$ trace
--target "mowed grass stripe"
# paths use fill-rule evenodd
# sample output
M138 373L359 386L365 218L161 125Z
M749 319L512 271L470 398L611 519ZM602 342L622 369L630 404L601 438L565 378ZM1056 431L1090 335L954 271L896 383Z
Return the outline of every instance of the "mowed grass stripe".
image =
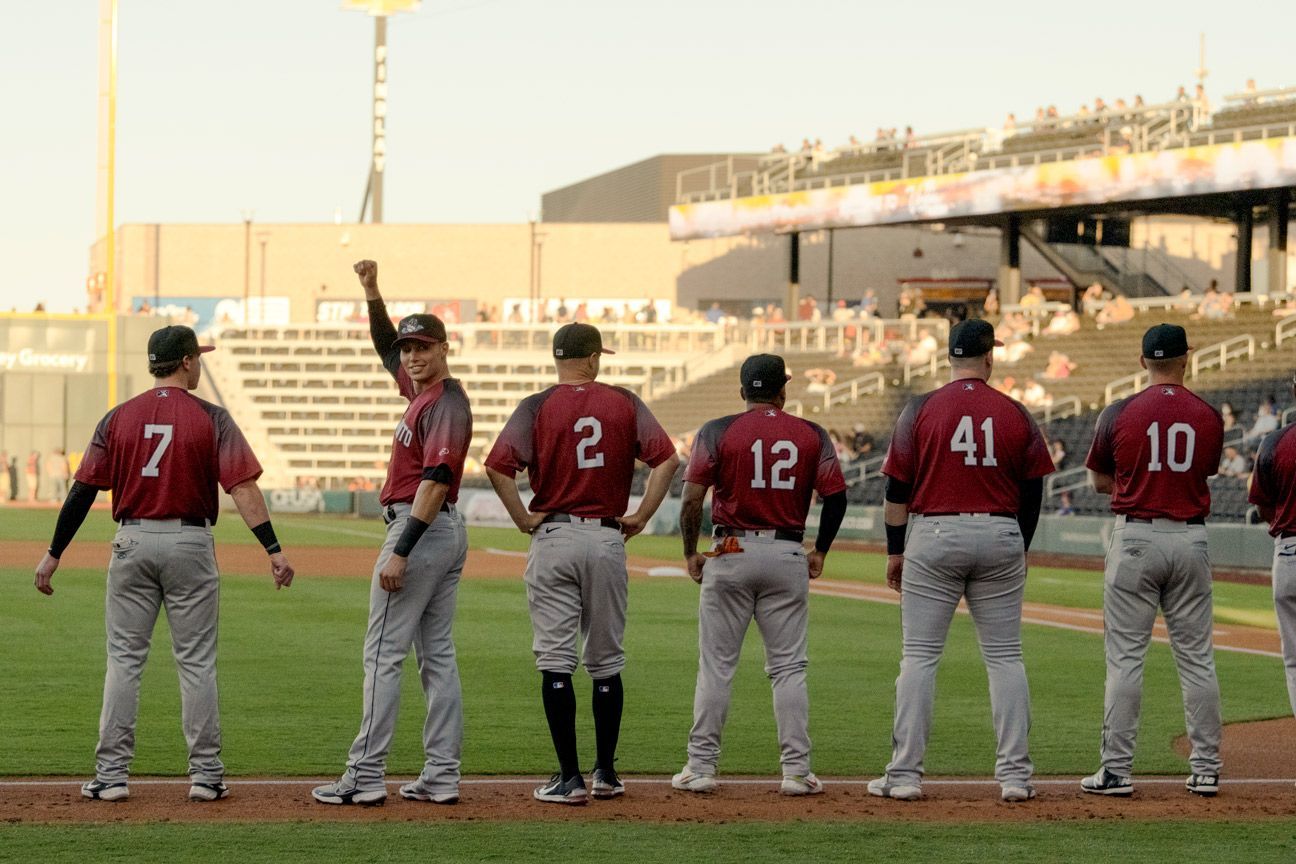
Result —
M222 585L220 677L226 759L232 775L328 775L339 772L359 719L368 584L363 580L301 580L288 592L273 592L262 578L227 574ZM103 574L86 569L61 573L58 593L50 599L33 591L26 570L0 570L0 607L6 610L6 636L1 648L0 774L85 774L92 765L104 667ZM523 586L511 580L468 580L461 585L456 631L466 710L464 771L474 774L545 774L554 767L530 647L531 636ZM899 656L899 610L895 607L827 597L811 598L810 686L816 769L830 775L867 775L881 770L890 755L891 718ZM626 714L618 767L626 773L670 774L683 763L697 663L696 588L689 580L645 580L632 583L627 639ZM1083 774L1094 770L1101 721L1104 666L1101 637L1028 625L1024 639L1033 699L1032 753L1042 774ZM957 616L941 671L928 771L937 775L989 775L994 757L985 675L970 620ZM735 685L720 771L769 775L777 772L778 752L760 641L752 627ZM177 686L165 624L159 623L142 693L135 773L173 775L185 771ZM1185 771L1170 742L1184 730L1178 684L1168 648L1155 645L1149 658L1137 770L1145 773ZM1279 717L1289 710L1278 661L1223 653L1218 659L1228 721ZM395 745L388 764L392 773L416 773L421 765L422 698L411 656ZM576 676L583 761L593 762L588 678Z

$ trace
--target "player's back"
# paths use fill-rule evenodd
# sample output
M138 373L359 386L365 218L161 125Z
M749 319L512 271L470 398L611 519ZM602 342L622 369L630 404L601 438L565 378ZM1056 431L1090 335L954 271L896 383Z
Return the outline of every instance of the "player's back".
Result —
M1113 476L1112 511L1140 518L1166 518L1181 521L1204 519L1210 510L1209 477L1217 473L1222 451L1223 425L1219 412L1182 385L1154 384L1135 395L1111 404L1100 415L1086 465L1092 470Z
M913 486L909 510L920 514L975 512L1016 514L1020 501L1021 482L1051 474L1052 466L1042 434L1026 408L977 378L957 379L932 392L912 399L899 417L882 470L887 475Z
M708 422L698 432L690 462L689 479L710 481L714 486L711 518L716 525L749 530L772 529L803 530L813 491L827 496L844 488L832 443L823 428L768 404ZM706 478L692 470L694 460L708 469Z

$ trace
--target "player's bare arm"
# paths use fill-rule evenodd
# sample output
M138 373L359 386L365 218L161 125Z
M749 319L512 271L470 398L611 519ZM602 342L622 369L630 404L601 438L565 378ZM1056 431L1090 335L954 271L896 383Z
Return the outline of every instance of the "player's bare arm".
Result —
M672 455L651 470L644 495L635 513L619 518L623 535L627 540L641 532L652 517L668 492L679 463L678 456Z
M689 574L695 583L701 584L705 559L697 550L704 498L708 487L687 481L684 485L681 507L680 525L683 542L684 555Z
M239 512L245 523L263 545L269 555L272 577L277 590L290 586L295 575L294 569L282 551L271 527L270 519L263 495L256 481L249 480L236 486L230 490L230 494Z
M417 521L423 530L435 519L443 504L450 489L448 484L431 480L423 480L418 487L412 504L409 518L411 522ZM407 556L394 551L390 556L379 574L380 584L388 593L401 590L408 560ZM412 542L418 542L416 536ZM396 548L401 548L399 541Z
M354 269L358 276L365 293L366 300L382 300L378 285L377 278L378 264L372 260L366 259L358 262L354 265Z
M486 473L499 498L504 505L514 523L522 533L530 535L536 530L548 514L543 512L530 513L522 501L517 485L516 479L487 466Z
M1091 486L1096 493L1110 495L1114 488L1114 479L1112 475L1099 472L1089 469L1088 475Z

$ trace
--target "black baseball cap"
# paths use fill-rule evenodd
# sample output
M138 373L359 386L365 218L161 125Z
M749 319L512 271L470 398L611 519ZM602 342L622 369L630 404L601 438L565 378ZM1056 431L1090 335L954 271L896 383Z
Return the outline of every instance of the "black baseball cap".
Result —
M1144 358L1157 360L1174 358L1186 355L1192 349L1188 343L1185 329L1178 325L1162 323L1149 328L1145 333L1142 342L1142 354Z
M994 347L1002 347L1004 343L996 338L993 326L983 319L967 319L957 324L950 330L948 352L950 357L971 358L984 355L992 351Z
M448 341L444 323L436 315L425 313L416 313L407 316L402 319L397 329L398 337L394 344L398 345L403 341L416 341L428 344Z
M777 355L767 354L757 354L749 357L743 362L740 372L740 381L745 396L772 397L777 396L789 379L783 358Z
M148 340L148 358L150 363L166 363L179 361L187 356L194 356L214 350L214 345L200 346L194 330L185 325L170 325L154 331Z
M575 322L564 325L553 336L553 357L560 359L578 359L588 357L597 353L615 354L616 352L605 348L602 343L600 331L595 326L580 322Z

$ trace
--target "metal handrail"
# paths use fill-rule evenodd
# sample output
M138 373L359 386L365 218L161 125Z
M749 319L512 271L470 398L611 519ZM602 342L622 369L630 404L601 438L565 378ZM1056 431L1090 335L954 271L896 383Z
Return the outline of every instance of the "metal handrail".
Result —
M941 354L937 354L928 361L920 364L914 364L906 363L903 370L903 380L906 385L910 384L914 379L930 375L934 378L940 370L950 367L948 356Z
M1287 339L1296 336L1296 313L1280 319L1275 326L1275 347L1281 347L1282 343Z
M876 473L885 460L885 453L862 460L858 460L848 465L843 467L843 475L848 485L854 485L862 482L868 478L871 473Z
M830 409L833 405L845 403L854 403L863 395L869 395L884 392L886 379L882 373L872 372L831 386L824 394L823 406L825 410Z
M1190 362L1190 377L1196 379L1200 373L1206 369L1217 367L1223 369L1229 361L1241 358L1254 359L1256 345L1254 337L1248 334L1243 334L1215 344L1199 351L1194 352Z
M1149 373L1145 370L1141 370L1132 374L1113 380L1106 385L1104 392L1104 404L1110 404L1118 399L1138 392L1146 385L1149 379Z
M1087 469L1084 465L1055 472L1047 477L1045 483L1045 495L1050 498L1062 493L1086 487L1088 483L1088 476Z
M1032 415L1042 422L1047 423L1054 420L1077 416L1083 412L1083 404L1077 396L1070 396L1054 402L1047 406L1031 409Z
M1296 416L1296 406L1292 406L1284 410L1280 416L1280 425L1285 425L1290 421L1293 416Z

